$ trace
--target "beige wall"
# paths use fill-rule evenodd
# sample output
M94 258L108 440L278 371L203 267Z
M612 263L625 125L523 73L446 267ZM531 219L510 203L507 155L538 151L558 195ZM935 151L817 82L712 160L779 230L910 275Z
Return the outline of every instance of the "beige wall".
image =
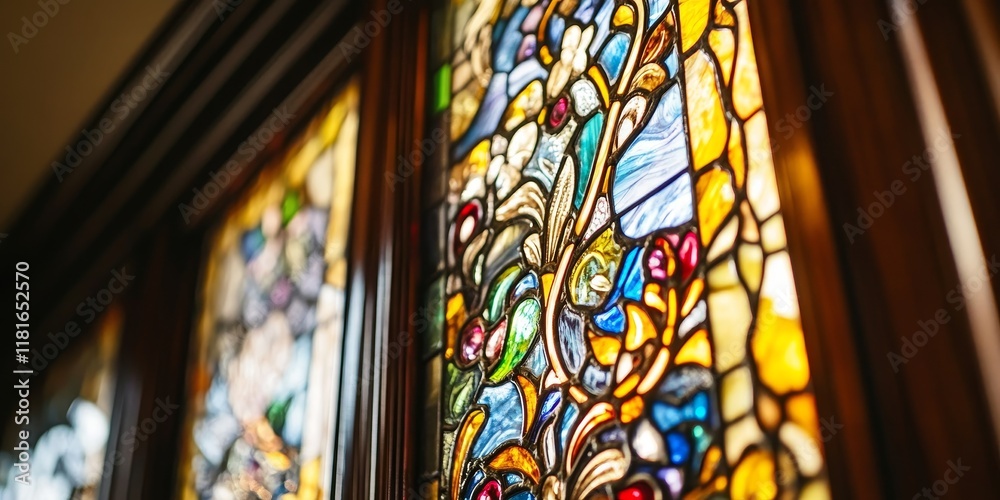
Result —
M1 0L0 5L0 33L4 34L0 48L0 116L3 122L0 137L0 233L5 233L22 206L52 173L51 163L68 143L79 141L80 130L128 67L180 0L63 0L65 6L54 0ZM33 18L40 10L39 2L56 4L59 10L53 16L36 16L41 21L48 20L27 43L19 44L16 54L9 33L22 36L23 17Z

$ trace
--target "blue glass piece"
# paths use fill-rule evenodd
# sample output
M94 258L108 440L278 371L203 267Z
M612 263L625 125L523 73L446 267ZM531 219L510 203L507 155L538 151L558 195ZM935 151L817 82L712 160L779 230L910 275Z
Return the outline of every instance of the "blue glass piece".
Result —
M554 413L558 407L561 401L561 393L557 390L549 393L545 398L542 405L539 418L539 422L543 422L549 419Z
M499 40L493 47L493 67L495 71L502 72L508 72L512 70L514 65L514 61L523 37L523 35L519 28L529 11L528 8L522 6L516 10L506 22L507 23ZM499 22L494 33L500 29Z
M592 319L595 325L601 329L608 332L621 334L624 330L625 318L624 312L620 304L615 304L607 310L592 317Z
M514 381L508 381L494 387L485 386L482 390L482 394L477 403L486 406L488 410L488 416L472 449L472 456L477 459L493 451L502 443L509 440L517 439L520 435L522 424L524 417L518 390Z
M465 494L462 498L473 498L474 491L476 487L478 487L485 477L485 473L481 470L477 469L466 482L466 489Z
M570 432L578 416L579 411L575 403L571 402L565 409L563 413L560 425L560 430L558 446L559 446L560 453L567 448L566 447Z
M672 463L678 465L686 463L690 455L691 450L690 445L686 438L680 433L676 432L672 432L667 435L667 442L669 449L669 456Z
M638 302L641 298L643 281L642 268L639 264L640 247L634 247L627 256L623 266L624 273L622 273L623 278L620 278L621 283L620 288L624 297Z
M688 143L683 130L682 106L679 85L675 85L662 96L646 126L627 149L619 161L615 171L612 191L613 205L616 213L624 213L621 219L623 233L632 238L641 238L658 229L676 226L690 220L693 214L693 201L690 184L688 152Z
M502 73L494 73L482 103L473 121L466 132L456 144L453 153L453 160L464 158L472 148L483 139L491 135L496 128L508 104L507 92L507 75Z
M611 23L610 22L616 3L614 0L604 0L596 16L596 30L592 42L588 49L588 54L593 57L603 44L609 33Z
M546 80L548 77L548 72L540 63L537 58L529 58L516 66L511 72L509 76L509 85L507 91L508 97L512 99L522 91L532 80Z
M610 372L601 369L593 365L588 365L583 374L582 381L585 388L593 395L602 395L607 389L610 382Z
M522 482L521 475L514 473L508 473L504 475L504 480L507 486L519 484Z
M599 143L604 121L604 115L599 112L588 120L584 126L577 147L577 152L580 163L580 173L577 179L578 184L574 198L574 207L580 208L589 182L593 166L594 159Z
M260 252L264 248L265 238L259 226L246 232L243 235L241 243L241 250L245 261L253 260Z
M656 22L662 16L669 5L671 0L649 0L649 12L648 16L649 22L649 26L654 26Z
M527 491L524 491L513 495L509 500L536 500L536 497L532 493Z
M598 440L601 444L618 443L623 443L627 439L627 435L624 430L619 427L614 427L598 434Z
M673 428L682 423L690 421L703 421L707 418L709 401L706 392L700 392L694 396L690 402L679 408L666 402L659 401L653 402L652 413L652 418L657 427L661 432L665 432Z
M534 347L525 359L522 366L528 370L533 375L537 378L540 378L545 369L548 367L548 361L541 342L537 342Z
M538 287L538 279L533 270L521 278L521 280L515 285L512 297L511 302L515 301L523 295L526 291L537 289Z
M593 16L597 0L582 0L575 13L575 17L580 21L584 23L589 23Z
M583 334L583 318L578 314L572 311L568 308L564 308L560 314L558 322L558 328L560 349L563 359L567 366L574 375L578 372L583 362L585 354L585 348Z
M562 38L565 28L565 21L560 15L556 14L550 18L547 25L546 44L549 48L550 53L555 60L559 59L561 50Z
M673 78L677 75L678 65L678 57L676 47L675 47L667 58L666 63L669 78Z
M616 33L611 39L602 51L598 59L599 64L601 65L608 77L611 84L615 84L619 78L631 40L629 36L623 33Z

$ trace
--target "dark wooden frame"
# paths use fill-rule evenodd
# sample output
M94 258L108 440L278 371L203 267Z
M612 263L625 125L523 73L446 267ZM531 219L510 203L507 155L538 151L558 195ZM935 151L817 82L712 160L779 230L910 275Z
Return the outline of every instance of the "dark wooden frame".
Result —
M34 339L72 319L74 304L94 290L113 267L126 261L143 271L123 298L127 307L112 437L149 416L157 397L183 396L188 341L194 319L204 236L225 207L346 78L357 72L364 86L349 270L349 304L336 452L336 498L413 498L415 483L418 342L409 319L416 308L422 164L400 185L385 181L425 134L429 26L427 2L244 0L220 20L211 0L183 3L99 108L103 109L142 78L146 65L160 63L172 74L61 184L52 178L29 205L0 247L4 260L32 260ZM967 320L959 313L896 375L885 357L939 308L958 281L933 184L929 179L911 185L870 231L851 244L840 227L899 176L899 165L925 148L898 44L885 42L875 22L891 17L885 2L802 2L750 1L765 102L771 125L806 102L810 85L826 84L836 95L789 139L780 141L774 154L820 415L845 426L825 442L832 488L836 498L909 497L941 478L949 460L960 458L974 469L948 492L964 498L998 490L1000 466ZM952 124L970 139L957 144L986 251L1000 251L993 188L998 185L989 147L998 140L997 108L975 105L990 98L979 71L969 80L946 76L973 67L969 36L953 36L969 23L951 4L930 2L918 12ZM100 498L164 498L174 492L181 417L167 422L114 471ZM186 225L174 206L190 196L282 102L302 113L201 215ZM397 5L404 9L357 50L347 50L369 23ZM96 127L106 113L97 113L87 128ZM9 414L12 402L3 399L0 413Z

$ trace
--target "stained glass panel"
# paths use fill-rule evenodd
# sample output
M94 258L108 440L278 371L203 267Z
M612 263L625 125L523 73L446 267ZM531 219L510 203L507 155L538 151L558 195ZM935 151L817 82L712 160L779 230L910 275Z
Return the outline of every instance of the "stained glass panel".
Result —
M343 321L347 231L352 200L358 120L358 86L351 84L327 106L283 157L262 172L214 233L204 274L203 309L196 336L188 384L193 408L186 422L187 449L179 486L185 498L275 498L287 495L302 499L325 498L330 490L332 428L337 400Z
M798 307L785 240L748 15L747 0L470 0L450 2L439 11L434 91L438 125L448 131L450 142L428 224L439 232L428 308L443 337L439 351L441 391L432 391L440 424L439 469L426 477L441 499L617 499L827 497L828 489Z

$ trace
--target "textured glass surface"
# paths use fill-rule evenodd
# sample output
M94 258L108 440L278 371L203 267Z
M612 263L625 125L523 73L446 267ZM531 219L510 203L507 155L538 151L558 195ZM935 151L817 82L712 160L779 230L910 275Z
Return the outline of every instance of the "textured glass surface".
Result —
M214 233L204 273L203 309L193 347L188 387L193 408L185 424L186 452L181 467L181 490L185 498L277 498L287 495L302 499L327 498L330 483L333 412L337 401L343 321L346 241L352 199L358 119L358 87L352 83L333 100L282 157L262 171L242 199L237 201Z
M441 225L430 303L442 331L439 468L427 478L442 499L617 499L828 497L817 415L782 220L745 0L486 0L451 2L437 14L442 34L433 81L438 120L450 139L435 210Z

